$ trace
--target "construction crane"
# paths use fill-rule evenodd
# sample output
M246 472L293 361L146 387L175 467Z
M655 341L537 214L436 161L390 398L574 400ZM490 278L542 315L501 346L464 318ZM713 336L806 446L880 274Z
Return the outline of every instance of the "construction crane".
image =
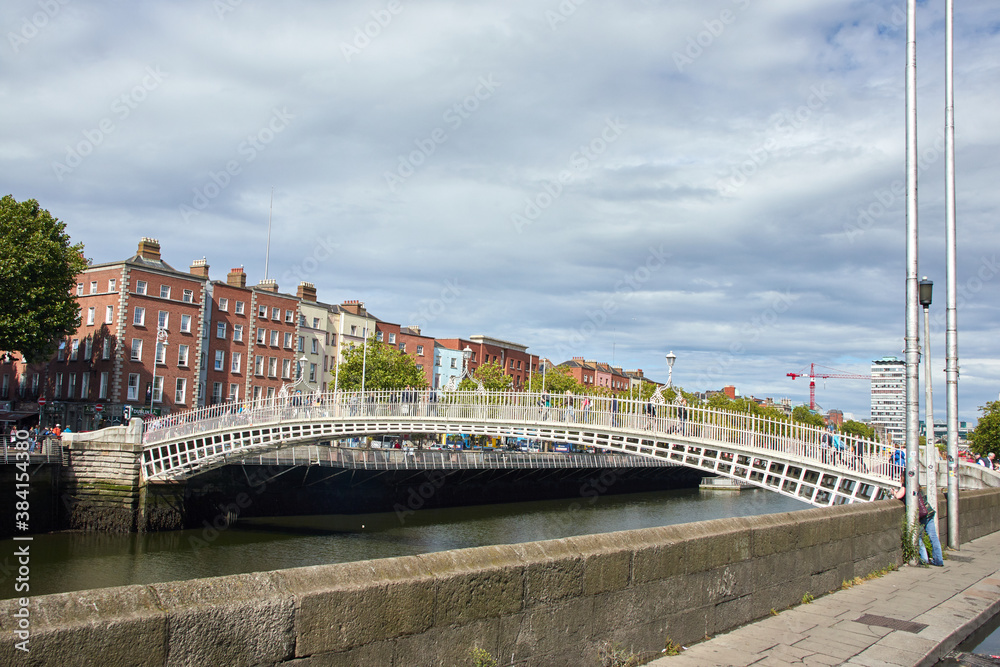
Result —
M816 410L815 389L815 382L816 378L826 379L830 378L843 379L871 379L870 375L847 373L830 368L810 364L807 375L804 369L796 373L787 373L793 380L800 377L810 377L810 410ZM817 368L835 372L829 373L821 371L817 373Z

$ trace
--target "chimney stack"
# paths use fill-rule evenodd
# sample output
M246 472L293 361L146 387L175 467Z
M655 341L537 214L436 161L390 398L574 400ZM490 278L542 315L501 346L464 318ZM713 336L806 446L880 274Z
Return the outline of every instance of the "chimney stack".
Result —
M190 274L207 279L209 276L209 265L206 259L202 257L202 259L193 261L190 267Z
M227 284L235 287L246 288L246 276L243 267L232 268L227 275Z
M146 237L142 237L138 246L137 254L142 258L151 260L160 261L160 242L156 239Z
M266 279L260 281L256 287L258 290L274 293L278 293L278 285L276 280L272 279Z
M313 283L302 281L299 285L297 291L297 297L304 301L313 302L317 302L317 292Z
M340 305L343 309L350 313L357 315L368 315L364 310L364 302L357 300L346 300Z

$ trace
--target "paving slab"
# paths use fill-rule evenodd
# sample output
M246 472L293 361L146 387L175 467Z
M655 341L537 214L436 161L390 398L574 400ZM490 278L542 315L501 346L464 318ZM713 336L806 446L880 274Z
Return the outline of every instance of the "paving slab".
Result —
M647 664L657 667L682 667L756 665L850 665L860 667L931 667L1000 610L1000 533L994 533L963 545L959 552L946 552L945 567L904 566L883 576L818 598L814 603L797 606L694 645L678 655L661 657ZM927 626L914 632L913 622ZM868 614L867 624L856 621ZM959 556L955 560L947 559L948 554Z

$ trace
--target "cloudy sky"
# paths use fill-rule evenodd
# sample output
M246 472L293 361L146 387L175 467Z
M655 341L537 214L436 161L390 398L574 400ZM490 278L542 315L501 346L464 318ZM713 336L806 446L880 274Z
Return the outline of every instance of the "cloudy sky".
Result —
M180 0L152 3L15 0L2 4L0 189L20 200L34 198L62 220L96 263L130 257L142 235L159 238L165 260L180 269L205 256L216 279L243 264L252 284L264 277L269 203L273 187L273 221L268 275L293 294L300 279L316 283L321 301L363 300L375 315L441 337L483 334L514 341L558 362L575 355L604 360L666 380L665 352L677 354L674 382L694 391L734 384L742 394L808 401L808 380L785 377L814 363L842 373L868 374L871 360L902 353L904 328L904 1L632 0L611 3L577 0L480 2ZM993 0L957 2L956 53L960 413L967 420L1000 391L997 353L1000 149L1000 5ZM922 2L918 12L920 149L920 271L936 282L932 338L937 417L944 418L943 2ZM868 418L870 386L863 379L818 381L818 403Z

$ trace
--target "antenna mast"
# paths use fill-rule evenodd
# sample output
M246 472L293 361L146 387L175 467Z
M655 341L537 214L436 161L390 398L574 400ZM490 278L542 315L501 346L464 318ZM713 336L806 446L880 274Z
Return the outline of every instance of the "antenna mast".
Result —
M272 187L270 200L266 247L265 262L264 279L266 280L268 277L269 253L271 229L271 217L273 209L273 185Z

